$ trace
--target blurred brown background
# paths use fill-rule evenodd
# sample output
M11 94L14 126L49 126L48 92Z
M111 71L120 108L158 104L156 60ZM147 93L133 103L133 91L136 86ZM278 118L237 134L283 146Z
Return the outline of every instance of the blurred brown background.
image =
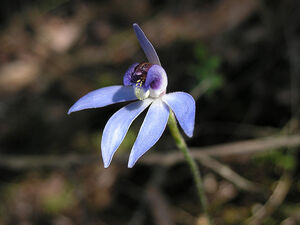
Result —
M89 110L67 115L68 108L80 97L90 91L105 86L122 84L123 74L132 63L146 61L131 27L134 22L139 24L153 44L168 75L169 82L168 91L183 91L191 93L195 97L197 106L195 131L192 139L185 139L198 160L210 205L209 209L215 224L239 224L292 225L300 223L300 186L298 165L300 140L299 124L300 52L300 2L296 0L198 0L166 0L100 1L34 0L28 1L13 0L0 2L0 221L0 225L52 224L57 225L116 225L120 224L137 225L194 225L205 225L190 174L167 129L157 144L131 170L126 167L129 153L145 114L135 121L108 169L104 169L100 153L101 134L109 117L124 104L119 104L100 109Z

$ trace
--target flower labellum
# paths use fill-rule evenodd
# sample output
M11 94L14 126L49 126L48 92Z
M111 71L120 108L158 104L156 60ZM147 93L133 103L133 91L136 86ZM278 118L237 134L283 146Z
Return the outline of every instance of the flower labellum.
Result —
M136 63L129 67L129 68L125 74L124 79L123 77L123 82L125 86L133 86L135 91L136 97L140 100L150 97L156 98L164 94L165 94L167 85L167 76L165 71L160 65L156 65L149 63Z
M109 166L114 154L122 142L130 126L137 116L143 112L148 106L149 109L131 151L129 158L128 167L132 168L138 159L154 145L158 141L166 127L169 116L170 110L173 111L181 127L187 136L192 137L194 128L195 114L195 102L192 96L184 92L175 92L166 94L166 90L168 82L167 75L161 65L157 54L154 48L141 29L137 24L132 24L139 42L149 62L135 63L130 66L123 77L123 85L116 85L98 89L90 92L81 98L69 109L68 114L85 109L102 107L119 102L137 100L118 110L108 121L104 129L101 144L102 157L105 169Z

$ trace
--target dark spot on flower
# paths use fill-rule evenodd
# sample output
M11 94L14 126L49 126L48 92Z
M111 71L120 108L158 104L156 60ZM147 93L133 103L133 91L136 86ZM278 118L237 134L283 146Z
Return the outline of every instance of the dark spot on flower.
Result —
M141 63L136 66L133 73L131 77L131 82L137 84L135 85L140 87L144 84L147 77L147 74L149 70L152 65L151 63Z

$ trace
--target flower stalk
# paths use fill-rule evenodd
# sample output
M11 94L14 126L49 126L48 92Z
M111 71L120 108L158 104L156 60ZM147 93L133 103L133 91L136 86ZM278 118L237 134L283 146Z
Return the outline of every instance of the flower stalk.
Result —
M181 151L184 155L185 159L187 162L189 166L196 186L197 192L198 197L203 209L204 216L206 217L207 223L208 225L212 224L209 216L208 209L207 201L204 190L203 183L200 172L195 160L191 154L184 139L181 134L178 128L176 120L174 114L172 110L170 110L170 113L168 123L169 128L172 136L177 146Z

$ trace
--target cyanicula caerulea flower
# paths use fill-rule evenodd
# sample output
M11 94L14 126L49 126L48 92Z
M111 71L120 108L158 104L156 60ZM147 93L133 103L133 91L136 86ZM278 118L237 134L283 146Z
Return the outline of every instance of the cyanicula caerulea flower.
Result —
M110 86L92 91L81 98L69 109L68 114L80 110L92 108L97 108L120 102L138 100L131 103L114 113L107 123L104 129L101 144L102 156L105 169L109 166L113 156L123 140L130 126L137 116L140 114L150 105L150 106L131 151L128 164L129 168L133 167L137 160L157 142L165 129L169 117L170 109L174 112L179 123L186 135L190 137L193 135L195 115L195 102L192 96L184 92L175 92L166 94L166 89L168 81L166 72L161 66L158 56L154 48L141 29L137 24L132 24L139 42L149 62L137 63L131 65L125 74L123 80L123 85Z

